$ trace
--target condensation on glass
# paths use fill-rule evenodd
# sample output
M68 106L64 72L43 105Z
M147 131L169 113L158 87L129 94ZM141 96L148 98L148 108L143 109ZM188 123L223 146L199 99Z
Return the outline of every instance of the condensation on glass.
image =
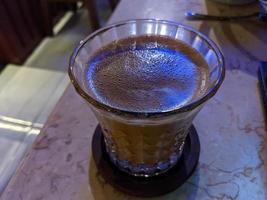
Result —
M122 22L105 27L97 31L85 38L75 50L70 60L69 75L72 82L76 90L86 101L93 111L99 122L103 131L105 140L106 148L112 162L120 169L132 175L137 176L149 177L163 173L175 165L179 159L182 153L184 143L193 119L202 107L204 103L216 93L224 78L224 64L223 57L218 47L209 39L197 31L191 28L178 23L159 20L142 19ZM170 37L184 42L192 47L203 56L209 67L209 77L210 79L207 91L197 99L179 108L170 111L147 113L125 111L110 107L100 102L93 98L92 94L88 91L84 82L84 77L88 64L89 57L94 54L97 50L113 41L133 36L140 36L143 35L157 35Z

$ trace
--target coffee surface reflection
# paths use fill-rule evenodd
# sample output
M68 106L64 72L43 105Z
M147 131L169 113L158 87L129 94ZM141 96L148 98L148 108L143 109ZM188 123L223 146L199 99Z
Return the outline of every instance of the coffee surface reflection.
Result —
M139 36L116 41L103 47L95 53L89 61L86 82L89 91L96 100L114 108L127 111L142 112L155 112L170 111L178 108L194 100L205 93L209 80L209 69L207 64L200 54L190 46L178 40L160 36Z

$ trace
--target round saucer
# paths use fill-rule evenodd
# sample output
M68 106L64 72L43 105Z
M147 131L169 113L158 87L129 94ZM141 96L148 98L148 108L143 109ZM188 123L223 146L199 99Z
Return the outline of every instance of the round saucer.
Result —
M175 166L166 172L162 174L155 176L147 178L143 177L135 177L120 170L111 162L105 148L104 138L100 126L98 125L94 133L92 141L92 154L98 170L105 180L110 184L116 188L128 194L136 196L145 197L150 197L162 195L170 192L174 190L183 184L191 176L195 169L197 165L199 159L200 149L200 144L197 132L193 125L190 127L188 136L187 136L182 155L180 159Z

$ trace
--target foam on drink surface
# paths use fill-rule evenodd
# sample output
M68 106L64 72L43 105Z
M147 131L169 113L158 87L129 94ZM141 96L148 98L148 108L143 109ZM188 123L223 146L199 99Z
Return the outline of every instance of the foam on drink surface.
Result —
M144 112L160 112L174 110L196 99L206 91L209 75L208 67L205 61L199 53L191 47L184 43L170 38L157 36L141 36L119 40L111 43L96 52L91 58L88 64L86 80L90 94L98 101L112 107L127 111Z

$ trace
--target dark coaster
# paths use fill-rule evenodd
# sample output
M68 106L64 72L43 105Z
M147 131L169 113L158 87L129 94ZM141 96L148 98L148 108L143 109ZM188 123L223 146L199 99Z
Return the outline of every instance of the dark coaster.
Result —
M135 196L146 197L150 197L162 195L170 192L174 190L183 184L191 176L195 169L197 165L199 159L200 149L200 144L198 136L196 130L193 125L190 128L189 133L187 137L182 156L176 165L168 171L164 173L157 176L147 178L141 177L135 177L124 172L118 169L110 160L106 151L102 131L99 125L98 125L95 131L92 142L92 153L97 167L103 178L113 186L118 189L128 194Z

